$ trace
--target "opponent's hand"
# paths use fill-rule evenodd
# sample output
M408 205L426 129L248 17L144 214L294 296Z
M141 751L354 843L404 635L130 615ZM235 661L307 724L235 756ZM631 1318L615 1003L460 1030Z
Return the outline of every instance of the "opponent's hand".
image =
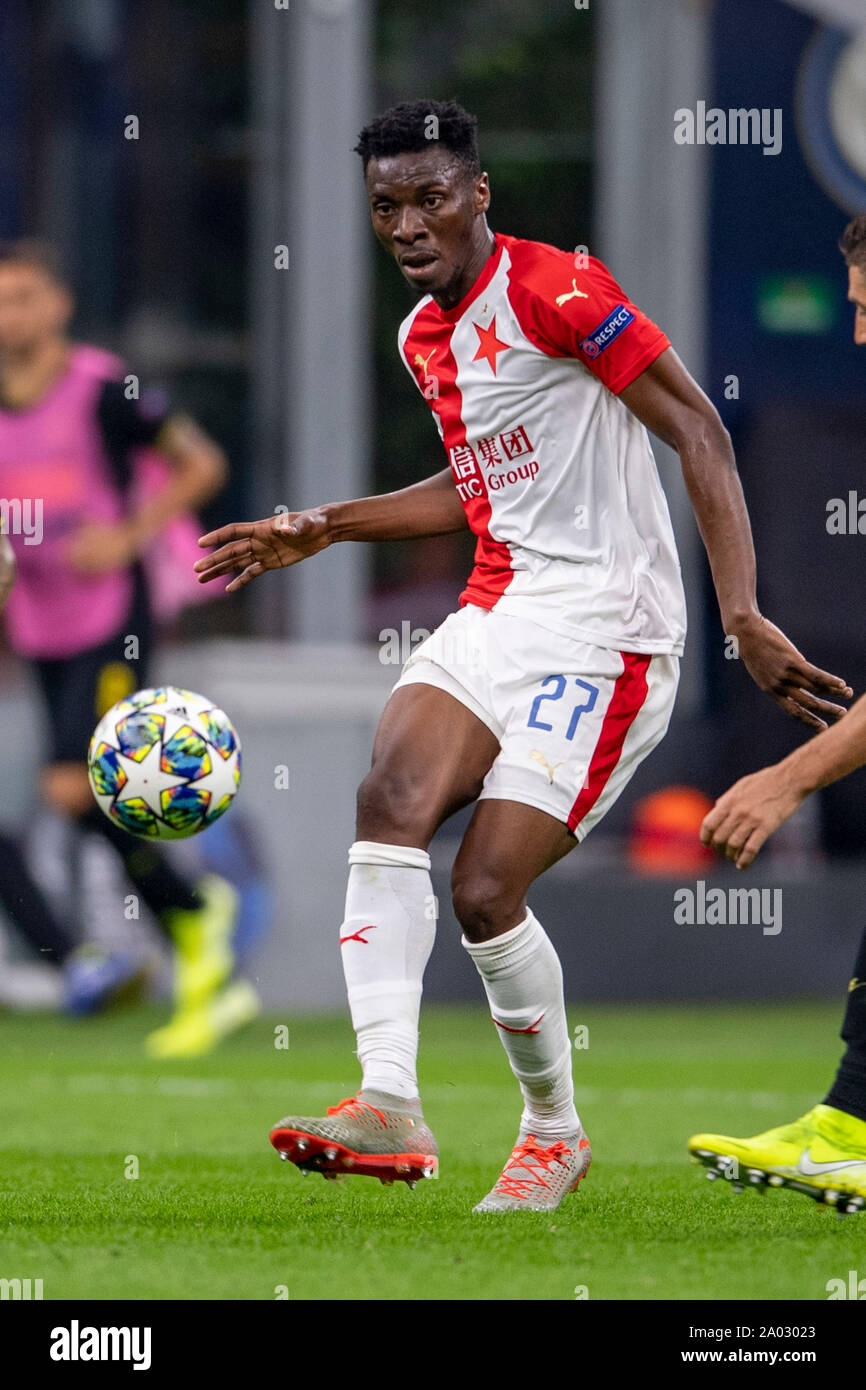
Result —
M827 728L827 720L834 722L846 713L845 708L820 696L834 696L850 699L854 693L844 680L812 665L774 624L765 618L758 617L736 633L738 653L756 684L767 693L790 715L817 730Z
M722 853L740 869L749 867L760 849L772 833L793 814L805 798L806 791L796 786L782 763L743 777L721 797L703 820L700 833L701 841Z
M83 574L100 574L125 568L132 564L139 552L134 531L126 522L111 523L85 522L70 536L67 547L67 558L74 569Z
M331 543L327 513L321 508L295 513L283 513L250 523L230 523L199 538L198 545L219 547L193 565L201 584L231 574L236 575L226 587L226 593L235 592L265 571L293 565L327 547Z

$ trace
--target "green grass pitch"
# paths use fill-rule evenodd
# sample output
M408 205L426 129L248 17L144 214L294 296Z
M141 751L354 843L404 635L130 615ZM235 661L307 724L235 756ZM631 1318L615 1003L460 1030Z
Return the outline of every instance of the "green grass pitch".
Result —
M357 1068L347 1018L264 1020L208 1058L169 1065L144 1058L140 1041L157 1016L146 1008L84 1022L0 1016L0 1277L42 1279L44 1299L253 1299L370 1300L571 1300L582 1286L591 1300L824 1300L828 1280L866 1269L866 1214L845 1218L787 1192L734 1194L722 1180L711 1185L686 1156L685 1139L698 1128L748 1134L795 1117L823 1096L840 1052L838 1005L569 1008L570 1025L587 1025L589 1046L574 1053L579 1108L594 1147L594 1166L582 1186L554 1215L473 1216L472 1205L489 1189L514 1140L520 1099L485 1011L427 1007L422 1020L421 1075L426 1114L441 1144L441 1178L409 1189L364 1178L331 1184L280 1162L267 1141L270 1125L287 1112L317 1113L356 1089ZM289 1025L289 1049L276 1048L274 1027Z

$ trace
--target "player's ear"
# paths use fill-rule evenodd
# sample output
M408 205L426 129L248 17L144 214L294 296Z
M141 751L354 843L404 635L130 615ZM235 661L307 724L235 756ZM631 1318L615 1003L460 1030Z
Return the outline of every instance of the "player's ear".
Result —
M489 175L483 171L476 181L474 190L475 206L476 213L486 213L489 207L491 199L491 192L489 182Z

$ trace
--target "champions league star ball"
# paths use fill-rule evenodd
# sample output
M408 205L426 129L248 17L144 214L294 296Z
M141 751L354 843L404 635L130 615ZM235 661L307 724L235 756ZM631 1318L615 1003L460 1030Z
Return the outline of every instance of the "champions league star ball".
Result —
M101 719L91 739L88 756L88 777L95 797L103 812L118 826L142 838L167 840L190 837L207 828L228 809L240 785L241 749L237 735L227 715L206 698L183 689L168 686L140 691L115 704Z

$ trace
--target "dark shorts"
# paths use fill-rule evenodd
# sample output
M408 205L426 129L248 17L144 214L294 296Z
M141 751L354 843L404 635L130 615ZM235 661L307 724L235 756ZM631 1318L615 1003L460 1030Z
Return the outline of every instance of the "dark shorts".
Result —
M85 761L91 736L99 719L117 701L146 686L152 643L152 629L143 577L136 568L132 608L121 629L100 645L67 658L34 660L32 664L46 702L49 722L49 763ZM138 639L138 660L129 660L127 639L132 634Z

